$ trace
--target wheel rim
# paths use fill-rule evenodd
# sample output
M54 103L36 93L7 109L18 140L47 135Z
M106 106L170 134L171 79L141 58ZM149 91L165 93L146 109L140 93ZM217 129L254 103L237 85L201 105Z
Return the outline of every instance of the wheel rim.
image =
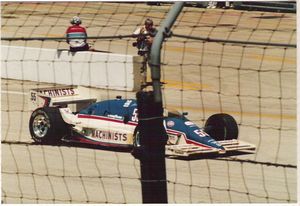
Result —
M33 122L32 127L34 133L36 137L41 138L42 138L46 135L48 131L50 126L50 122L48 118L43 115L38 115L34 118Z

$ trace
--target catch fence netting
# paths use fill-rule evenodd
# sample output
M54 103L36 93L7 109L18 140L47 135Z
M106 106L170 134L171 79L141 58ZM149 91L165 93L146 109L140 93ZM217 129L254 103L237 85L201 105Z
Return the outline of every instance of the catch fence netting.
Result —
M192 160L166 159L167 166L168 198L170 203L297 203L297 145L296 122L296 14L184 7L172 30L173 34L162 46L161 65L163 101L165 107L188 113L188 119L203 127L208 117L216 113L227 113L232 115L239 124L239 139L255 144L257 148L255 154L249 154L215 157L200 157ZM128 36L148 18L152 18L156 26L160 25L171 7L170 2L159 6L142 3L73 2L2 2L1 9L2 36L1 81L1 118L2 164L2 203L142 203L141 195L139 161L135 160L128 151L78 147L73 145L43 145L34 144L30 136L28 126L31 111L28 107L28 94L31 89L59 86L59 83L43 82L44 76L54 76L54 81L65 74L59 74L61 65L71 70L86 64L87 73L92 73L93 64L107 64L113 59L96 59L97 53L90 56L71 56L63 60L57 66L58 56L45 54L50 51L61 52L69 48L63 37L72 17L76 15L81 18L89 36L93 38L87 40L93 49L104 53L136 55L136 48L131 46L135 39ZM95 95L100 99L109 99L121 94L125 98L135 98L135 94L126 83L122 90L109 89L114 77L100 77L107 80L102 88L89 87L89 95ZM28 66L47 67L54 65L55 69L36 75L36 81L29 81ZM15 71L24 79L7 78ZM76 84L76 80L71 78L70 82ZM127 60L123 61L119 64L126 64Z

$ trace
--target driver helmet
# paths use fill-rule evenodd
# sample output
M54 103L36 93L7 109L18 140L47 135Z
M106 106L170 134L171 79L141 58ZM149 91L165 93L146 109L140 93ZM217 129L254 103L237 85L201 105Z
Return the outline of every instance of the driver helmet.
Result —
M71 19L70 23L74 25L80 25L82 23L81 19L77 16L75 16Z

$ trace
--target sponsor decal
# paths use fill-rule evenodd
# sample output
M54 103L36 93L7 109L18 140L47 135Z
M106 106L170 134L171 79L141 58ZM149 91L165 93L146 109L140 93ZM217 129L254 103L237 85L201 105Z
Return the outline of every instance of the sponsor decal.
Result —
M71 109L67 107L65 108L61 108L59 109L67 113L72 113Z
M121 116L117 115L113 115L109 114L111 115L107 115L107 117L114 118L114 119L118 119L122 120L124 118Z
M207 142L213 145L220 146L221 146L219 143L212 139Z
M51 97L67 96L70 96L75 95L75 92L73 88L62 88L60 89L48 89L39 91L40 93L45 94Z
M175 122L173 121L167 121L167 126L169 127L173 127L175 124Z
M123 107L129 107L132 101L133 100L128 100L124 103Z
M188 126L191 126L196 125L194 123L190 121L187 121L183 123Z
M126 142L127 140L127 135L126 133L112 132L97 130L93 130L92 134L90 135L94 138L96 138L102 140L120 141L122 141Z

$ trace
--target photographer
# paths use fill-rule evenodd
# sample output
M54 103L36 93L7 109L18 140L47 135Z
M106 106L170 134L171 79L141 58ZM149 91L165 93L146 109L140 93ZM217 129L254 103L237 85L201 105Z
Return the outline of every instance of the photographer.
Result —
M145 20L144 25L136 29L133 33L134 35L138 35L137 40L137 41L133 43L133 47L134 46L138 48L138 53L139 55L143 55L146 53L150 52L151 47L155 36L157 32L157 29L154 27L152 19L149 18Z

